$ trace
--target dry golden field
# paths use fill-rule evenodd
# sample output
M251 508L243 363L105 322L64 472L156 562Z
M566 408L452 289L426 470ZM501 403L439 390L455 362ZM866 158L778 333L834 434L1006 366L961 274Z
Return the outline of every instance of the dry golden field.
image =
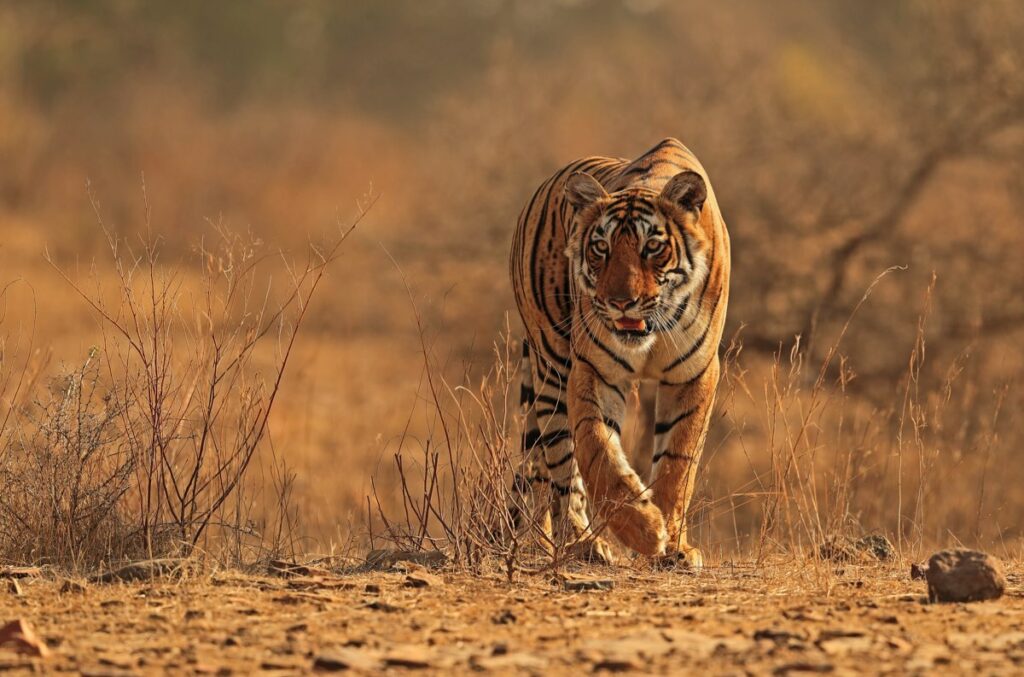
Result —
M623 668L655 672L683 655L717 672L848 669L908 670L928 650L949 670L1013 671L1020 641L988 646L959 636L1009 633L1020 610L1019 579L1000 603L935 609L900 596L921 594L906 569L936 548L960 545L985 549L1017 567L1024 542L1024 436L1021 432L1024 318L1024 49L1024 10L1013 0L868 3L639 0L151 3L94 1L0 4L0 564L45 567L20 598L0 596L0 621L27 617L55 648L54 669L99 671L311 669L317 653L342 645L368 648L376 670L392 651L426 652L431 669L566 670L603 661L594 638L663 642ZM733 272L723 378L690 524L710 566L700 577L649 572L625 555L619 569L594 571L493 545L484 532L516 459L521 417L516 380L519 330L505 263L515 218L537 184L569 160L586 155L635 156L670 134L697 152L713 182L732 236ZM450 559L438 589L406 590L396 572L337 576L345 582L307 589L263 576L270 560L346 562L388 545L444 551ZM60 581L111 569L125 560L185 556L202 570L183 580L59 594ZM875 533L887 535L898 551L895 564L836 566L813 558L823 541ZM174 633L176 648L103 664L106 638L130 628L134 641ZM615 591L569 594L537 569L616 580ZM395 615L366 611L369 582L403 610ZM506 628L488 620L507 607L520 620ZM244 626L249 637L225 652L220 642ZM672 633L696 633L689 648L673 648ZM755 635L777 625L793 635Z

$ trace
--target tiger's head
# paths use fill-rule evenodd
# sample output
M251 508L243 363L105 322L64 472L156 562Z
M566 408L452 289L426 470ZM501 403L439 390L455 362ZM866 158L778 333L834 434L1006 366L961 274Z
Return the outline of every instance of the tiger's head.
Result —
M697 172L686 170L671 178L660 192L638 187L609 194L596 179L587 173L576 172L565 182L565 194L575 211L565 253L569 259L577 289L590 298L596 318L625 344L641 345L655 332L673 327L678 321L690 293L707 275L708 238L697 225L707 194L706 182Z

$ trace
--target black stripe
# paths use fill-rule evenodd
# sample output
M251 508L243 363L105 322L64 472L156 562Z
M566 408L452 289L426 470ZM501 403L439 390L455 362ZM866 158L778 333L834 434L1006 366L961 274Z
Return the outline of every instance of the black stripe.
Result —
M710 314L708 323L702 335L695 345L685 354L678 358L663 370L663 373L668 372L691 357L694 353L702 347L709 333L711 327L714 323L715 317L723 294L719 294L715 301ZM700 314L698 311L695 316L693 321L687 326L687 329L695 323Z
M551 447L559 442L570 438L570 431L563 429L549 432L539 435L536 441L536 444L543 448Z
M694 268L694 262L688 239L684 231L682 234L683 245L685 249L686 257L692 271ZM710 276L710 270L709 272L709 278Z
M714 240L712 240L711 254L708 265L708 273L702 286L702 289L697 301L697 305L698 309L702 306L704 298L709 287L712 278L715 272L714 268L715 254ZM683 330L684 332L689 330L696 322L700 316L699 309L689 324ZM716 310L722 294L719 294L719 299L716 299L715 306ZM714 316L714 310L711 315Z
M570 450L567 454L553 463L544 462L546 466L550 471L570 461L573 456L573 452Z
M606 426L611 429L617 434L621 435L621 431L619 423L612 419L595 416L586 416L579 419L574 426L573 432L574 435L579 426L588 421L597 421L602 423Z
M640 197L640 201L635 200L631 202L631 216L635 217L635 213L639 213L645 216L653 216L655 213L654 208Z
M526 385L522 385L520 392L521 395L520 400L520 405L532 404L536 397L534 389Z
M571 485L569 486L563 487L556 483L552 481L551 485L553 490L562 496L567 496L572 492Z
M655 435L661 435L667 433L677 424L682 420L690 416L696 412L699 407L698 406L682 412L670 422L657 422L655 425Z
M657 463L660 459L664 457L676 459L693 459L689 454L682 454L671 452L667 450L662 451L657 453L652 457L652 463Z
M538 274L538 270L542 239L549 219L549 212L553 195L552 189L562 177L568 174L575 168L572 164L563 168L541 186L545 193L543 201L534 226L534 235L529 264L530 274L530 285L534 294L534 304L547 318L549 326L558 327L559 319L552 316L545 301L546 291L545 279L542 274ZM527 218L527 225L529 222L529 215L532 211L538 194L531 202Z
M553 397L545 394L541 394L536 397L537 402L545 403L551 405L557 409L565 410L565 402L560 398Z
M679 357L664 369L662 373L670 371L684 362L694 355L703 345L708 335L714 320L713 314L699 340L684 354Z
M690 295L687 295L680 303L676 310L673 316L673 327L680 320L682 315L685 311L688 306L690 298Z
M583 321L581 317L581 322L588 338L599 348L603 351L617 363L625 369L631 374L635 373L635 369L624 359L619 356L597 338L591 330L587 322Z
M543 384L561 392L564 383L566 383L568 379L556 370L548 366L543 374L538 372L536 375L539 381ZM547 378L548 374L553 374L559 380L551 380Z
M610 389L625 403L625 396L621 390L607 380L595 365L582 355L576 354L576 359L590 367L594 372L598 378L606 387Z
M664 380L660 381L660 385L678 387L691 385L700 379L707 371L716 358L716 355L712 355L711 359L709 359L706 365L695 375L689 379L681 383L676 383Z
M566 356L560 355L550 344L544 332L542 330L540 334L543 351L542 350L541 355L548 364L546 364L557 372L557 370L553 368L557 365L567 367L570 365L570 359ZM560 372L559 377L565 378Z
M644 154L645 156L654 154L668 146L673 146L680 150L686 148L678 140L672 137L667 137L660 141L656 146L652 148Z

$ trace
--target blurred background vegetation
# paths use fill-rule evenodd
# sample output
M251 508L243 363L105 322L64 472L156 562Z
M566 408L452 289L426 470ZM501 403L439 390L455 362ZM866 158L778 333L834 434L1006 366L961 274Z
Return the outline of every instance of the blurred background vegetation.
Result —
M850 517L871 526L987 540L1020 537L1024 474L1014 454L1024 440L1011 415L1022 406L1024 311L1024 40L1024 6L1014 0L853 2L847 0L707 3L652 0L222 1L0 1L0 282L26 281L5 297L7 331L35 324L36 348L52 351L56 364L79 364L95 341L97 323L42 260L45 249L64 265L85 271L107 246L88 201L88 181L110 227L131 238L144 224L141 176L168 259L189 254L217 223L288 250L355 214L368 193L382 196L350 242L313 314L299 369L285 385L292 392L273 429L276 447L296 474L295 501L314 543L346 538L346 520L363 511L369 473L387 456L419 396L420 360L403 275L452 371L486 364L512 305L505 260L515 217L535 186L566 161L585 155L635 156L665 136L677 136L703 158L734 238L734 278L728 335L740 334L745 370L768 372L775 353L818 366L872 279L892 265L904 268L885 277L851 324L828 375L836 396L894 440L908 385L958 406L929 452L939 466L927 489L940 497L950 485L965 500L927 522L892 511L874 489L890 465L866 434L844 439L871 468L856 472ZM756 478L767 462L764 406L726 397L733 428L720 424L703 488L710 504ZM709 514L704 539L728 546L742 542L758 522L758 503L737 514ZM927 358L909 382L907 368L933 272L937 278L926 323ZM735 429L747 430L747 444L736 444Z

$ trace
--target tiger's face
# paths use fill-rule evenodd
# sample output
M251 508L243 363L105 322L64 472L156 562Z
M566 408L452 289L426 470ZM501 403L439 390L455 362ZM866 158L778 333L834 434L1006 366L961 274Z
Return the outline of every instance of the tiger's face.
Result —
M625 344L642 344L654 333L674 327L685 309L689 294L707 272L707 239L696 225L707 194L704 179L694 171L685 171L672 178L660 193L644 189L632 189L609 195L593 177L584 173L575 173L566 181L566 196L575 208L575 218L566 253L570 260L577 288L590 298L594 317Z

